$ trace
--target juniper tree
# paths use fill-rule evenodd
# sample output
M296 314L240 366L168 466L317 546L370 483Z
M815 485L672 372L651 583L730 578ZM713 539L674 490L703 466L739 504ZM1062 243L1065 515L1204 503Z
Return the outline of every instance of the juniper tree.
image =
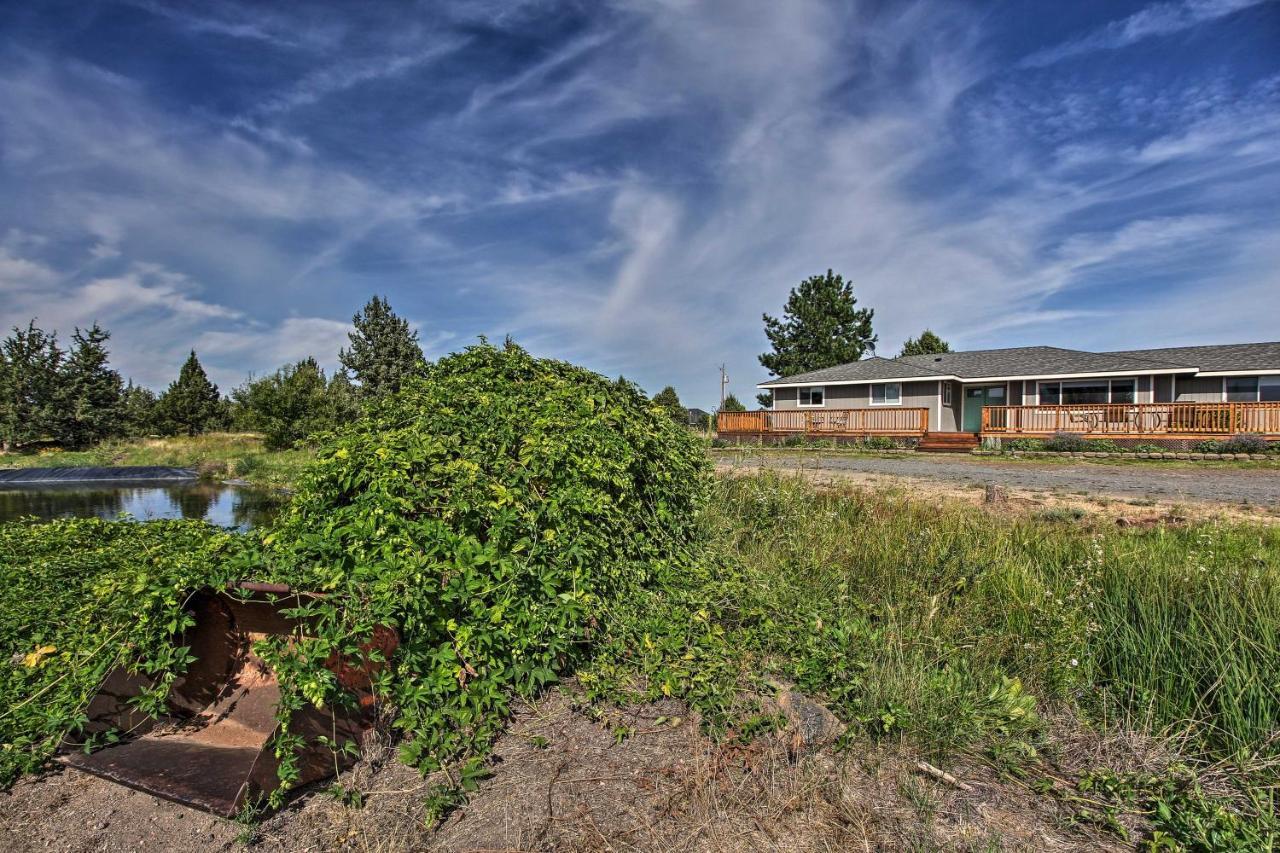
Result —
M0 346L0 446L7 451L39 439L51 437L56 394L59 382L59 369L63 355L56 342L56 335L47 333L35 326L33 318L25 329L16 327Z
M122 434L121 409L122 381L119 373L108 366L109 353L105 344L111 335L96 323L86 331L76 328L72 337L73 345L60 365L58 387L54 397L54 410L51 416L53 433L60 443L68 447L83 448Z
M918 338L908 338L904 343L899 356L923 355L949 353L951 349L948 343L927 328L922 332Z
M763 314L765 332L772 345L772 351L759 356L760 363L775 376L788 376L859 360L877 339L872 330L873 309L858 309L852 285L829 269L825 275L812 276L791 290L781 320Z
M209 380L193 349L177 378L159 398L156 407L158 425L167 433L193 436L203 432L221 427L225 420L225 408L216 385Z
M667 386L653 397L653 402L666 411L675 422L683 424L688 421L688 412L681 402L676 391L673 386Z
M375 296L353 318L354 331L349 333L350 349L340 350L339 361L358 383L362 396L377 396L398 390L407 378L424 373L426 361L418 341L417 332L410 329L408 321L396 315L386 298Z
M144 386L136 385L130 380L121 393L121 426L123 434L129 436L145 436L156 430L156 411L157 399L156 394Z
M729 412L746 412L746 407L734 394L730 393L725 398L720 408L720 411Z

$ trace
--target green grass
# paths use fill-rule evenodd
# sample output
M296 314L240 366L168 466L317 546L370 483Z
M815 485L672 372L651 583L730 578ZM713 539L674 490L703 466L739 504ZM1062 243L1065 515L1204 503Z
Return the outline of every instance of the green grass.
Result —
M309 449L270 451L264 448L261 436L248 433L211 433L194 437L147 438L107 442L85 451L50 450L34 453L0 454L0 467L149 466L153 465L196 468L203 477L211 479L239 478L269 488L288 488L295 482L302 469L314 459L314 453Z
M781 667L797 674L818 673L811 686L837 693L846 715L866 720L871 729L898 728L928 746L952 750L1025 730L1021 689L1045 703L1068 703L1091 715L1145 720L1160 733L1185 739L1206 756L1280 755L1280 745L1267 739L1280 728L1280 529L1218 524L1136 530L1074 523L1077 519L1004 519L964 504L933 504L851 491L817 491L794 478L766 476L723 479L709 520L725 562L739 571L744 595L780 627L764 642L794 643L802 632L805 649L791 648ZM837 657L853 663L856 680L836 679L825 670Z

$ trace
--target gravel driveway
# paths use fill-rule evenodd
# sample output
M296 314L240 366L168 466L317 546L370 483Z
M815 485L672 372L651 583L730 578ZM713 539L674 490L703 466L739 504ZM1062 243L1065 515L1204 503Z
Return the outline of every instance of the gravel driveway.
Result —
M1006 461L950 454L912 454L899 457L855 456L781 453L747 454L715 454L717 464L739 467L759 467L864 473L927 479L960 484L996 484L1015 489L1188 501L1245 502L1259 506L1280 507L1280 469L1204 468L1180 465L1166 469L1153 465L1112 465L1087 462L1051 463Z

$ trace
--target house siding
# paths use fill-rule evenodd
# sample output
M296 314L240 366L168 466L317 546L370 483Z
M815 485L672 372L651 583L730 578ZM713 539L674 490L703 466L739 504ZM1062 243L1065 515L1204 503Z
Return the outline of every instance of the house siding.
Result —
M901 407L909 408L916 407L929 409L929 429L934 430L939 429L941 404L939 382L928 380L926 381L901 383ZM833 409L895 408L897 407L871 406L870 401L870 384L856 385L825 385L824 405L820 408ZM774 410L806 408L798 405L799 388L774 389Z
M942 404L941 390L939 390L939 418L936 424L931 420L930 429L945 432L958 432L958 426L961 386L959 382L946 380L938 384L951 386L951 406L946 406Z
M1223 379L1219 377L1178 377L1176 385L1177 398L1175 402L1218 402L1222 400Z

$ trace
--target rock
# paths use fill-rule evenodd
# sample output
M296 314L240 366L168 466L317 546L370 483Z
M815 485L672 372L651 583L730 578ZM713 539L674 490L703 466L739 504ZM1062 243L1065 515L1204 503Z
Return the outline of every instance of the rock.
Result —
M788 731L792 733L792 752L798 752L806 748L815 748L831 743L845 731L845 725L838 720L830 710L795 690L786 689L779 692L777 700L780 709L789 721Z

